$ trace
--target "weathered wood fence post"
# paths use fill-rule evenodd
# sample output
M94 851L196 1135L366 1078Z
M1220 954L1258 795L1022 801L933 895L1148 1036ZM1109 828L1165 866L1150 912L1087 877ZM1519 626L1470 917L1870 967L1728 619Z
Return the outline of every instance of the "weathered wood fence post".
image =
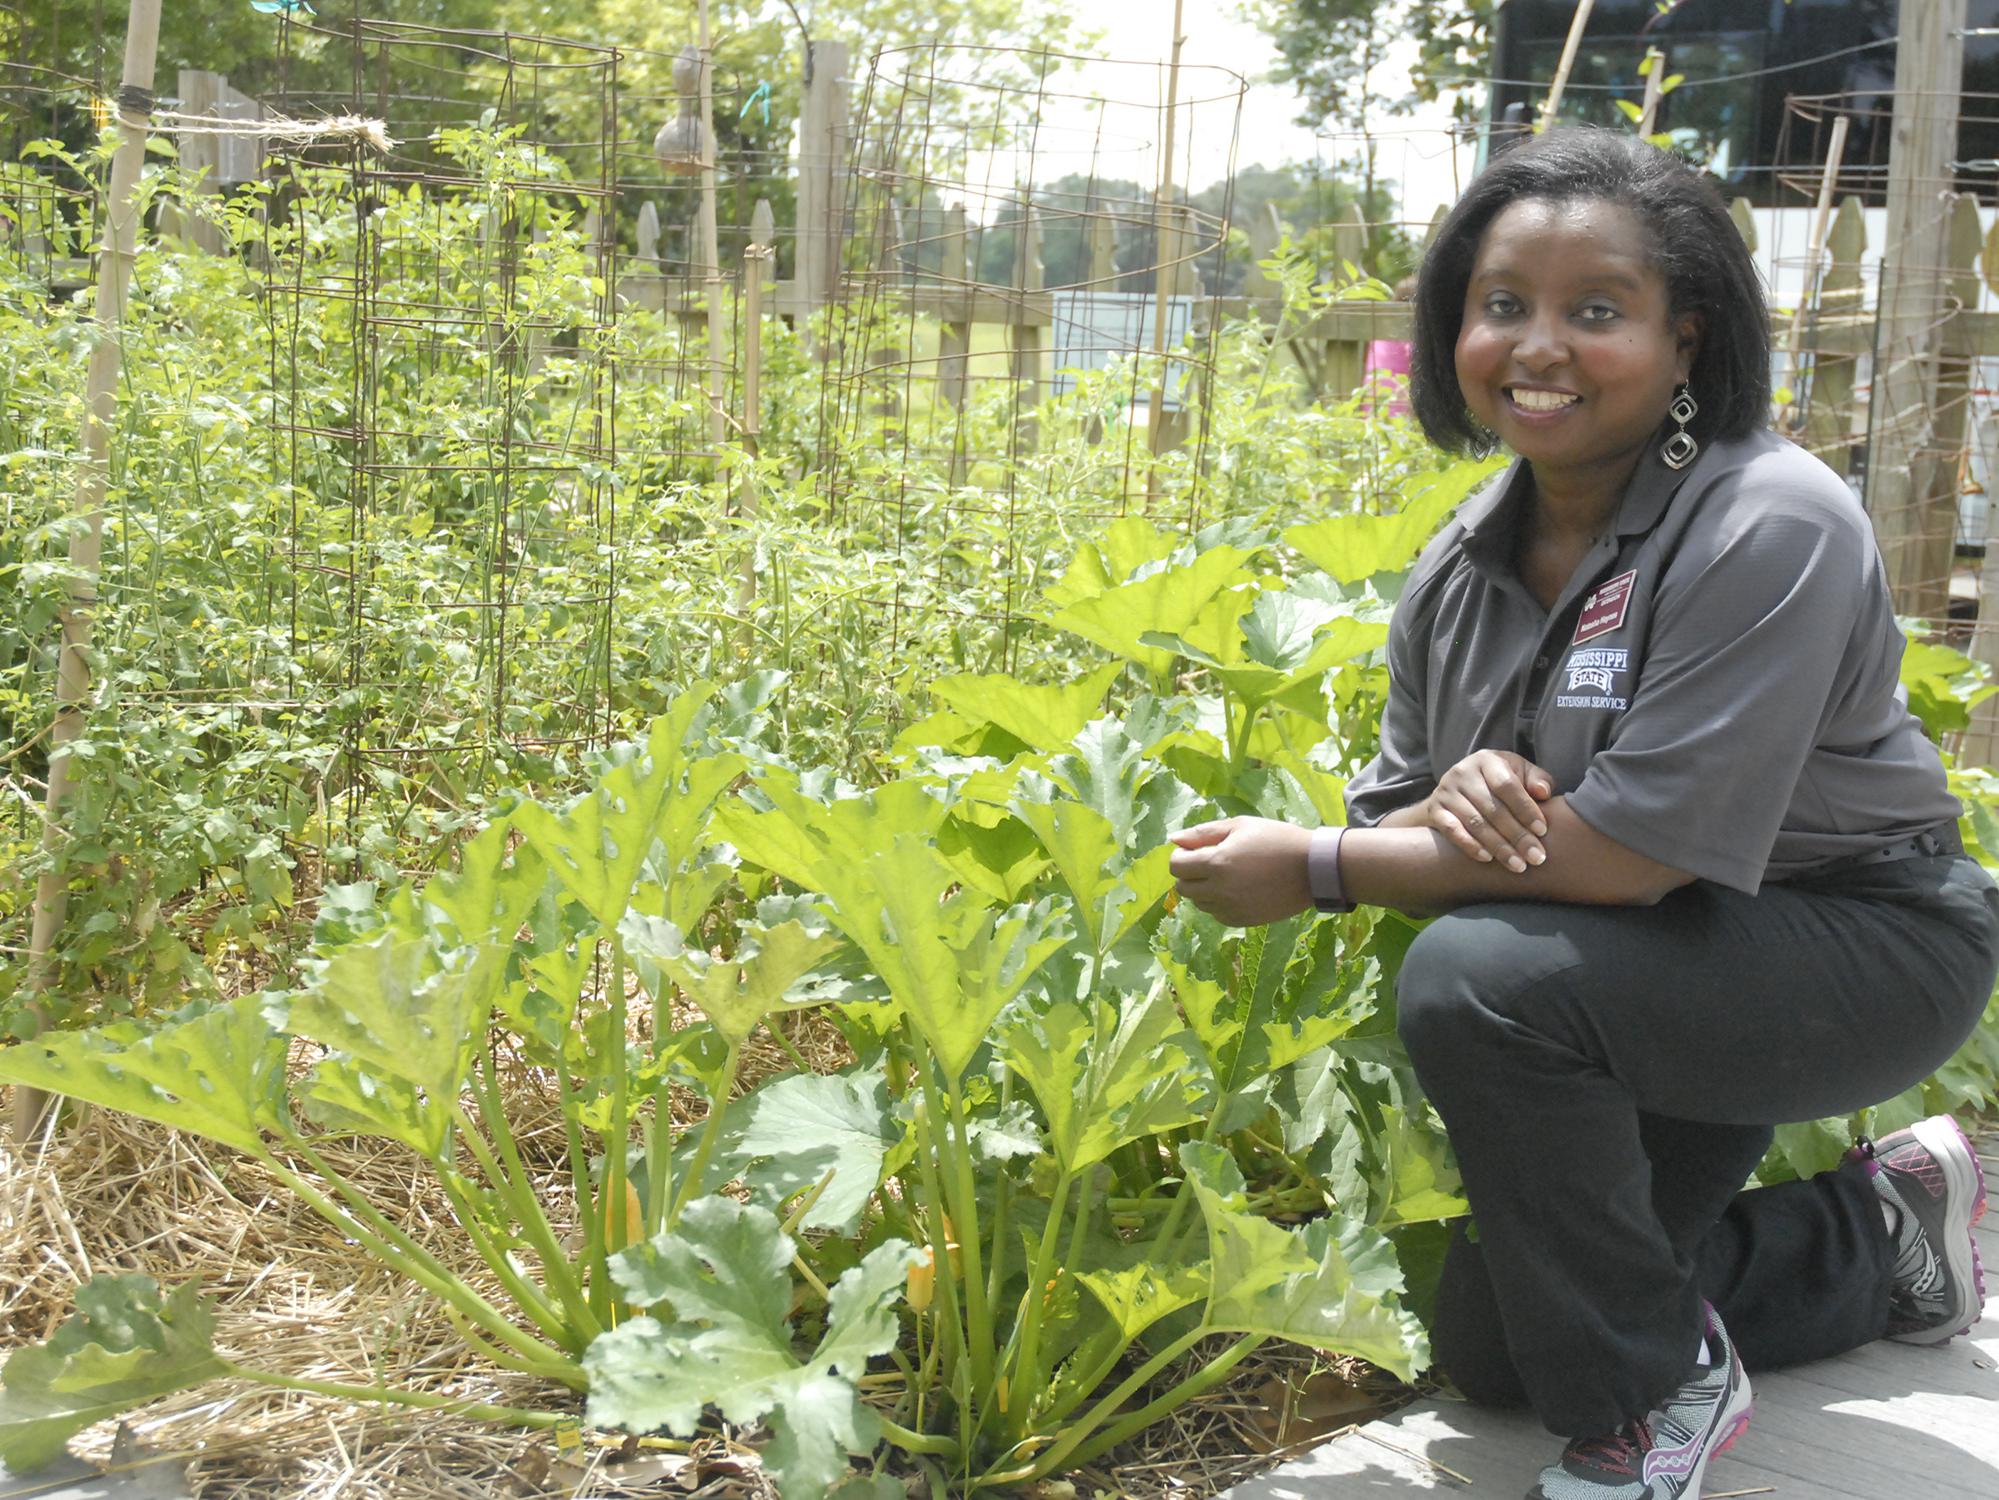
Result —
M1801 341L1809 309L1813 306L1821 263L1827 243L1832 205L1849 129L1849 117L1841 113L1834 121L1830 146L1822 170L1807 259L1806 277L1794 311L1787 344L1786 378L1791 394L1781 415L1780 428L1793 431L1802 421L1803 409L1799 403L1804 383L1800 367Z
M180 131L177 146L179 166L185 174L204 173L199 190L203 197L221 197L230 187L259 179L263 169L263 138L196 128ZM259 102L233 88L224 74L184 68L176 75L181 114L234 123L261 120L267 112ZM228 250L220 229L201 214L173 212L169 230L210 254L219 255Z
M1018 450L1033 451L1038 439L1038 424L1035 414L1041 400L1044 328L1028 322L1024 316L1029 298L1043 291L1045 285L1042 220L1032 202L1023 203L1017 220L1013 277L1013 319L1009 324L1009 374L1012 384Z
M797 205L794 313L803 324L833 299L838 282L846 209L847 158L849 145L849 49L845 43L814 41L811 46L811 72L801 124Z
M1244 279L1244 296L1259 303L1281 298L1281 284L1270 277L1260 264L1273 256L1286 231L1274 202L1265 204L1261 213L1252 216L1246 228L1250 262Z
M961 202L946 209L939 246L940 257L938 284L954 306L961 303L969 308L973 275L970 259L966 209ZM954 410L962 410L968 394L968 365L972 324L948 317L941 324L938 384L940 399Z
M884 187L876 216L874 268L874 292L865 302L871 320L890 320L899 316L905 304L904 236L900 208L889 190ZM898 366L906 367L909 359L891 339L871 343L865 354L865 375L872 412L889 424L901 414L902 405L896 372ZM870 337L880 337L885 331L878 321Z
M1813 353L1811 374L1805 396L1803 439L1806 446L1843 477L1851 472L1856 434L1855 392L1858 354L1830 355L1824 351ZM1863 317L1863 259L1867 241L1862 200L1849 194L1841 203L1826 237L1827 267L1819 282L1815 323L1822 337L1860 327Z
M697 245L701 261L700 275L704 294L707 360L705 385L709 409L710 442L719 451L727 436L727 340L724 305L726 294L719 243L716 141L713 123L713 57L709 0L698 0L700 148L700 186Z
M1948 424L1940 426L1940 377L1954 175L1951 168L1958 122L1967 0L1927 0L1901 8L1896 56L1886 238L1881 274L1866 489L1867 504L1900 612L1940 623L1945 618L1957 502L1956 453L1943 454Z
M1154 201L1156 275L1154 321L1150 352L1161 365L1148 401L1148 443L1155 457L1165 450L1167 436L1163 419L1167 388L1167 337L1169 326L1175 237L1171 207L1175 190L1175 160L1181 56L1184 43L1184 0L1174 0L1163 139L1157 190ZM1148 470L1147 503L1158 496L1158 473L1156 464Z
M1326 343L1322 365L1323 387L1321 394L1328 399L1340 399L1354 393L1364 374L1365 344L1346 339ZM1331 238L1332 251L1336 266L1335 276L1346 278L1346 266L1363 269L1369 246L1370 232L1363 205L1356 201L1350 203L1336 217Z
M1116 246L1116 223L1113 217L1094 199L1087 209L1088 217L1085 237L1088 257L1087 285L1091 291L1110 291L1118 275L1115 264Z

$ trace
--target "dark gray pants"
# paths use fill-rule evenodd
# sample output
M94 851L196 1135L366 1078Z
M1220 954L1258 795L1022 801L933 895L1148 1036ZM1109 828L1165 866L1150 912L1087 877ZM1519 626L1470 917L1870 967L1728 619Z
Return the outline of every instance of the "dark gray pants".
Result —
M1887 1313L1887 1245L1872 1191L1858 1172L1741 1194L1776 1124L1842 1114L1889 1098L1928 1076L1971 1034L1999 973L1999 891L1969 857L1938 856L1862 866L1745 895L1698 881L1648 909L1515 903L1466 907L1429 925L1407 953L1398 984L1399 1027L1420 1078L1451 1134L1477 1230L1448 1257L1433 1329L1439 1367L1476 1399L1526 1398L1552 1432L1569 1437L1607 1433L1686 1380L1699 1350L1702 1299L1712 1300L1749 1361L1766 1365L1831 1354L1880 1336Z

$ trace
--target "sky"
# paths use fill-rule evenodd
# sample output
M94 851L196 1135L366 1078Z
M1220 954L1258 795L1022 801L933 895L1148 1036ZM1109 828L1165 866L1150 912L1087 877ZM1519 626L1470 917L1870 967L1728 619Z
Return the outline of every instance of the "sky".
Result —
M1172 43L1173 0L1078 0L1075 12L1082 25L1104 33L1097 54L1106 61L1074 64L1059 74L1050 88L1076 97L1056 100L1031 145L1022 143L989 164L995 184L1029 177L1044 181L1096 163L1099 174L1156 183L1164 131L1164 102ZM1199 191L1237 168L1335 159L1355 154L1355 142L1322 137L1294 121L1300 105L1293 89L1268 77L1280 61L1273 43L1254 23L1239 17L1235 0L1185 0L1181 77L1175 135L1175 182L1186 191ZM1461 175L1470 173L1471 151L1453 146L1447 109L1439 104L1408 118L1388 119L1378 137L1377 174L1403 184L1402 219L1426 225L1437 205L1455 201Z
M1058 95L1033 137L972 166L969 184L989 183L994 193L984 217L1003 210L998 195L1022 181L1046 182L1073 170L1153 184L1158 181L1174 0L1074 0L1081 23L1103 33L1095 61L1073 64L1049 85ZM1355 156L1357 141L1327 136L1294 121L1300 105L1293 89L1270 78L1280 58L1263 30L1239 15L1237 0L1184 0L1181 94L1175 141L1175 186L1198 192L1240 168ZM1377 131L1376 177L1400 188L1399 219L1420 233L1438 206L1454 203L1474 168L1474 148L1453 140L1447 106L1440 103L1385 120ZM1809 211L1758 209L1758 263L1777 303L1789 303L1800 294ZM1886 220L1880 210L1868 210L1869 243L1879 249ZM1381 92L1403 92L1391 75ZM976 192L966 195L976 217L980 215ZM1398 66L1392 53L1383 69Z

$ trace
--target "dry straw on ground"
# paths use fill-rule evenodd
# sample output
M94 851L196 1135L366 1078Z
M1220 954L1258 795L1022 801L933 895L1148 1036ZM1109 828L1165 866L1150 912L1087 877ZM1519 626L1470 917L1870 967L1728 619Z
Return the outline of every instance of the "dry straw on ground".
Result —
M77 1284L99 1272L144 1272L169 1287L197 1279L216 1304L218 1349L240 1363L287 1376L408 1388L465 1400L547 1410L581 1405L573 1395L472 1358L427 1297L388 1272L290 1194L258 1163L226 1148L126 1117L91 1110L79 1121L52 1125L27 1152L0 1145L0 1352L48 1337L68 1311ZM364 1406L229 1380L170 1397L132 1414L130 1426L147 1449L187 1457L189 1492L200 1500L484 1500L494 1497L710 1495L775 1500L749 1449L728 1433L692 1445L550 1437L435 1412ZM1311 1424L1280 1432L1271 1391L1299 1390L1318 1366L1304 1352L1273 1350L1270 1359L1246 1362L1231 1382L1143 1435L1128 1462L1104 1463L1069 1477L1079 1496L1192 1497L1211 1495L1291 1454L1290 1438L1313 1433ZM502 1297L455 1231L450 1208L423 1163L397 1147L362 1140L326 1149L330 1162L469 1282ZM559 1203L559 1122L552 1102L526 1070L514 1070L507 1092L526 1156L549 1160L548 1202ZM71 1444L81 1458L106 1461L115 1429L103 1423ZM836 1031L795 1027L791 1043L812 1057L835 1050ZM788 1061L774 1042L757 1063L774 1072ZM1374 1376L1373 1393L1392 1402L1392 1383Z

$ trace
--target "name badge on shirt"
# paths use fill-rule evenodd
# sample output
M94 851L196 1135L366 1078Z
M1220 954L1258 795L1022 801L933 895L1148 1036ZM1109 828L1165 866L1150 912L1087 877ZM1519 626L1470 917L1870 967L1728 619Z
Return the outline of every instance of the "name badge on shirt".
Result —
M1585 599L1572 644L1579 644L1617 630L1624 622L1636 577L1635 568L1606 581Z

